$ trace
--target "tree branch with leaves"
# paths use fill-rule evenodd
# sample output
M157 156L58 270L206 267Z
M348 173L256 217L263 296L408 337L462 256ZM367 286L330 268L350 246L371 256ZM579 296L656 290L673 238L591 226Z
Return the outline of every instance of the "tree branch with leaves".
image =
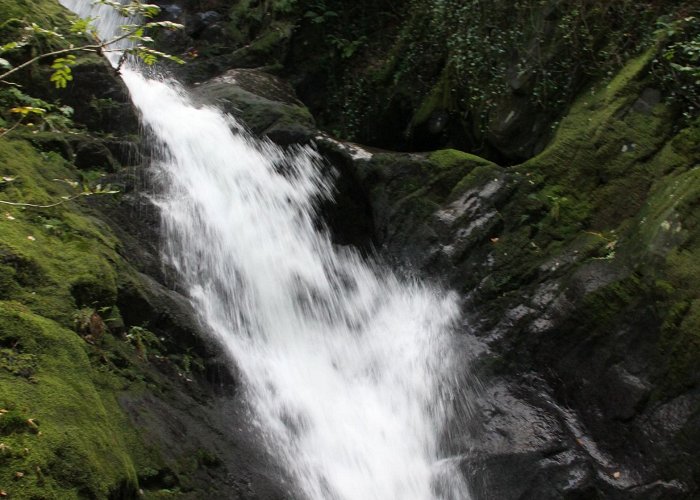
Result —
M176 56L152 48L154 40L148 33L154 30L175 30L182 29L182 25L168 21L146 21L157 16L160 12L160 7L152 4L146 4L133 0L128 4L124 5L112 0L96 0L95 4L105 5L113 8L127 20L144 19L144 22L127 22L121 26L122 33L101 41L93 24L95 19L75 19L70 22L69 33L78 36L87 35L96 42L79 45L70 44L66 47L38 55L14 67L5 57L0 57L0 67L5 70L0 76L0 82L8 84L6 79L18 71L39 61L55 57L51 67L55 70L51 77L57 88L65 88L68 82L72 80L71 67L77 63L76 53L84 52L103 54L110 52L123 52L122 62L130 55L134 55L148 65L152 65L163 59L184 65L184 60ZM0 56L28 45L35 36L43 36L58 42L67 41L67 34L54 29L46 29L34 23L26 23L23 36L18 40L8 42L0 46ZM128 41L129 45L125 47L116 47L121 41Z
M150 66L162 60L185 64L181 58L155 49L152 33L165 30L169 31L181 29L182 25L166 21L155 21L160 12L160 7L135 0L123 4L114 0L95 0L94 5L104 5L117 11L125 20L119 33L101 40L94 25L96 18L73 18L63 30L55 27L48 28L18 19L9 19L2 26L19 26L19 33L14 40L0 42L0 88L5 87L8 100L14 103L4 111L15 118L9 127L0 127L0 139L24 126L34 127L39 123L54 131L66 129L73 112L72 108L44 101L26 94L20 90L23 85L13 80L21 70L46 60L51 60L49 81L58 89L66 88L74 79L73 68L79 63L78 54L85 53L104 55L111 53L122 53L115 69L119 70L130 56ZM93 189L83 186L83 190L75 195L64 197L55 203L37 204L0 200L0 204L6 205L37 208L51 208L72 200L94 194L112 194L116 192L100 186ZM54 46L50 49L22 61L20 52L27 47L39 45L39 40L47 40Z

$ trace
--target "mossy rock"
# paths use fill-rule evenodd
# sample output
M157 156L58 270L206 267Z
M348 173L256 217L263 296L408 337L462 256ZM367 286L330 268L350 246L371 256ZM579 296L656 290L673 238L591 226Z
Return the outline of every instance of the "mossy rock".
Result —
M126 481L136 486L134 466L124 437L129 436L127 421L118 408L113 395L100 386L101 377L91 367L84 343L77 335L54 322L31 313L26 307L14 302L0 302L0 333L4 343L11 337L13 350L36 358L35 370L31 381L0 369L0 399L2 407L11 411L0 418L10 417L3 425L3 445L16 453L2 464L1 472L5 477L5 490L14 498L78 498L83 497L106 498L117 485ZM20 480L13 477L17 471L24 473Z
M237 69L232 70L197 87L195 93L207 102L215 104L239 119L254 133L260 135L269 134L281 139L286 131L289 136L287 143L306 142L316 133L314 119L306 108L296 98L292 89L282 81L272 75L256 70Z

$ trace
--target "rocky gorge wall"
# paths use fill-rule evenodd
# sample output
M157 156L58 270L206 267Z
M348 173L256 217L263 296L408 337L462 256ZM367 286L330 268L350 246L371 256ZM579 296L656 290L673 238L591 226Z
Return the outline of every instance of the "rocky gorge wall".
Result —
M204 102L214 102L240 117L253 131L283 145L314 142L338 177L335 203L323 207L324 219L339 244L351 244L456 289L464 298L464 336L475 352L472 369L483 381L474 423L456 432L457 448L473 450L463 458L463 469L483 498L694 498L698 495L700 407L697 372L700 353L698 239L700 124L657 78L659 46L653 41L624 55L611 76L581 73L562 93L550 114L512 100L530 101L536 77L488 110L488 125L477 139L467 137L463 108L452 109L452 90L436 98L452 73L444 55L421 49L431 40L401 20L421 3L339 6L333 10L321 2L208 2L162 3L165 17L186 23L185 34L164 41L192 57L181 73ZM39 67L22 76L22 83L40 97L62 100L75 108L76 131L16 132L0 139L3 175L18 179L0 186L2 199L42 203L73 192L61 179L110 183L121 191L117 196L94 196L46 210L8 208L0 219L1 333L2 489L15 498L132 498L136 496L200 498L286 498L283 476L268 465L250 433L229 431L245 418L234 380L200 331L168 270L159 262L157 216L148 200L136 119L116 75L98 58L87 58L76 70L76 85L60 95L49 89ZM383 56L373 43L398 31L436 66L427 74L390 75L345 103L363 109L358 135L349 132L350 117L338 112L337 79L377 69L366 55ZM387 11L355 30L372 33L348 55L354 39L333 47L331 56L318 49L320 34L337 34L336 17ZM415 149L456 145L470 151L397 152L355 145L331 138L328 131L377 145ZM49 0L32 10L38 21L58 23L65 14ZM511 131L498 137L497 117L517 109ZM1 4L11 16L26 16L27 5L21 0ZM568 3L550 2L550 21L560 20ZM533 25L547 21L546 11L533 11ZM382 137L365 126L375 121ZM455 92L469 94L475 82Z
M64 90L53 90L47 67L37 63L13 79L27 95L74 109L69 124L23 126L0 137L0 200L56 207L2 206L0 222L0 495L18 499L113 498L282 498L283 480L243 427L245 407L240 403L236 380L197 323L187 299L174 290L173 279L160 261L157 213L148 198L144 154L137 117L117 73L99 56L81 56L73 71L75 83ZM16 36L12 19L19 18L45 26L65 26L67 12L55 1L0 1L3 41ZM9 111L11 106L27 105L5 86L0 91L4 131L16 119ZM94 192L96 184L119 193L83 196L77 201L63 201L85 190ZM15 56L21 59L46 48L33 44Z

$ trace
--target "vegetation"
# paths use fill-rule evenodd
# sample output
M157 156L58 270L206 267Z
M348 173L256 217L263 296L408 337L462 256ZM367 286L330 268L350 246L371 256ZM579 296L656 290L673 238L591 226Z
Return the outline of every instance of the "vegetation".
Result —
M569 322L548 336L513 325L513 358L502 363L551 366L554 382L572 407L583 392L572 386L577 368L599 382L611 364L641 359L650 381L649 402L664 402L697 388L700 341L698 202L700 196L698 99L699 25L687 2L585 2L499 1L414 0L399 10L392 1L241 0L213 4L228 16L224 37L199 40L193 72L237 61L287 74L327 128L342 137L407 149L440 148L423 156L377 152L358 175L373 175L369 189L379 230L390 248L407 248L437 266L440 258L486 318L483 329L494 328L516 302L536 296L540 286L556 284L567 301ZM89 40L90 26L67 18L54 1L0 0L0 10L11 19L0 26L1 39L17 41L0 55L6 62L0 94L0 204L0 446L0 489L14 498L132 497L141 486L149 497L185 495L188 470L220 464L216 454L200 449L178 467L144 445L116 398L171 389L153 367L167 367L176 379L190 381L205 370L200 355L187 346L180 351L148 321L131 319L120 303L126 290L143 293L138 275L123 259L123 243L86 207L71 201L110 190L104 177L110 164L90 159L88 169L77 171L73 152L84 143L104 145L115 138L85 130L55 88L80 84L77 70L113 45ZM545 125L540 147L508 152L494 133L514 109ZM486 205L484 212L455 226L462 233L455 241L443 242L445 210ZM145 48L131 51L147 63L163 54L133 25L124 32ZM693 457L692 428L678 433L677 446ZM608 422L611 430L636 444L630 423ZM288 120L309 125L311 116L296 105ZM263 124L271 113L251 100L250 111ZM152 21L162 44L171 25ZM120 105L106 98L96 104L113 111ZM38 27L59 26L49 34ZM14 20L32 12L27 22ZM665 478L675 478L669 464ZM472 153L442 147L457 146Z
M58 88L65 88L73 79L73 68L78 62L78 55L82 53L101 54L116 52L121 54L117 68L121 67L128 56L134 55L148 65L154 65L160 58L184 64L183 60L175 56L156 50L150 46L154 40L148 33L158 29L177 30L183 26L167 21L149 21L161 12L158 6L133 0L124 5L114 0L96 0L95 3L111 7L127 20L145 18L145 22L127 22L121 26L121 33L100 41L93 23L94 19L73 18L68 22L65 30L54 28L48 29L35 22L29 22L19 18L4 19L0 33L4 42L0 47L0 83L7 88L3 96L5 100L15 100L16 105L9 108L9 114L19 117L8 127L0 131L0 137L14 130L25 121L30 125L36 125L30 118L45 118L50 129L57 123L66 124L72 113L72 109L51 104L21 92L19 84L10 80L16 73L46 59L51 59L51 73L48 79ZM7 110L2 118L7 122Z
M613 77L629 60L652 46L658 47L657 73L669 92L694 92L693 67L697 68L697 31L693 3L685 0L594 2L529 0L485 2L478 0L412 0L400 8L390 1L337 3L322 0L268 1L239 0L229 7L221 6L220 12L228 17L226 36L210 43L208 37L193 41L199 53L225 64L269 67L289 77L321 126L341 138L393 149L427 150L446 146L466 150L504 163L522 162L540 151L577 95L595 80ZM673 36L661 36L656 22L673 30Z
M78 199L95 194L117 193L103 180L114 160L105 144L130 138L92 130L74 116L75 109L60 102L73 85L80 87L81 106L90 112L92 82L78 78L84 67L99 72L95 77L108 80L112 77L97 52L108 52L119 37L105 42L85 39L93 33L89 23L68 17L56 1L0 0L0 36L4 43L0 92L0 173L0 260L0 495L19 499L136 498L140 489L157 498L159 489L177 490L194 465L166 466L160 452L146 445L118 402L119 397L159 390L166 383L153 366L155 361L187 378L198 372L201 363L194 354L169 353L144 322L126 324L117 305L119 284L133 279L136 274L120 256L118 239ZM151 56L171 58L151 48L146 30L171 29L173 24L148 21L142 25L127 25L124 36L136 43L129 52L150 64ZM86 159L82 171L75 169L81 148L101 152ZM124 7L155 16L154 7L134 2ZM118 113L121 103L109 102L110 110Z

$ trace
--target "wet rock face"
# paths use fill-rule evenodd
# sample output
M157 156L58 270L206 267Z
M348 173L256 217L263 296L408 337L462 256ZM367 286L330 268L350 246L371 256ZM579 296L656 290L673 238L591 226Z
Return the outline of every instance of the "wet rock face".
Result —
M205 102L215 105L236 117L254 133L261 136L265 136L282 145L305 143L310 141L315 132L315 125L313 117L297 98L289 85L277 77L261 71L246 69L233 69L194 87L194 94Z
M694 187L679 192L680 184L665 177L669 157L681 177L697 158L697 148L688 147L691 130L675 135L662 131L670 119L653 88L637 82L629 89L614 82L601 95L585 97L562 126L554 145L526 164L507 169L482 158L452 150L417 154L388 152L341 142L316 132L287 86L261 72L244 70L202 83L199 96L234 113L252 130L282 145L313 143L338 175L338 204L322 209L338 243L377 249L385 259L447 284L462 293L470 325L463 333L480 345L473 364L485 387L476 393L473 424L459 429L458 452L464 455L463 469L478 496L508 499L602 499L691 498L698 492L697 465L700 398L692 375L683 375L681 386L669 383L677 369L664 346L673 292L661 282L685 271L671 269L666 277L655 273L666 257L691 244L683 226L697 217L686 201L667 206L669 192L676 200L691 200ZM653 180L635 181L640 164L657 172ZM628 186L622 199L609 194L618 184ZM637 65L638 81L623 74L622 81L642 82L644 65ZM643 115L651 124L649 133L637 119ZM371 220L360 227L348 221Z
M321 216L319 223L329 228L336 243L343 245L351 244L363 251L367 251L373 244L375 232L373 215L365 190L361 185L354 163L357 158L372 155L361 148L339 142L316 130L314 119L309 112L297 98L291 86L280 78L260 70L244 69L234 69L193 87L193 94L207 104L214 105L232 114L250 131L283 147L314 144L324 158L323 165L335 179L335 190L331 199L323 202L319 208Z
M144 167L121 169L104 180L121 191L120 197L95 197L88 200L96 216L107 224L119 240L119 253L130 266L121 270L117 286L116 304L119 310L122 334L134 327L145 327L159 339L159 348L134 375L149 380L149 389L140 391L122 391L119 396L120 406L149 448L157 453L161 464L158 470L150 469L139 476L139 488L148 491L179 489L195 498L216 498L276 500L288 497L285 474L271 463L255 430L251 428L245 404L241 397L237 372L201 324L184 292L178 285L176 273L161 261L160 217L150 198L142 189L149 184Z

